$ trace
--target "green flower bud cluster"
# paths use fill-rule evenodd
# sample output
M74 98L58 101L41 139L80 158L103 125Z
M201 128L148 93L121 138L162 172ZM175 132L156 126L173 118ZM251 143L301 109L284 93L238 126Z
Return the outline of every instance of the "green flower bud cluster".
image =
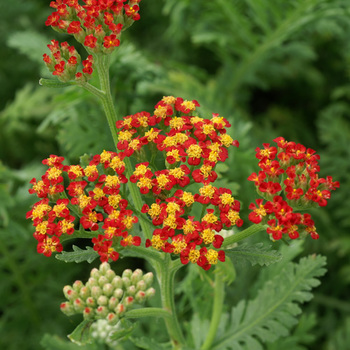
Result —
M99 269L95 268L91 270L90 277L85 285L79 280L74 282L72 286L67 285L63 289L64 294L68 301L63 302L60 307L62 312L69 316L76 314L82 313L84 318L92 320L105 319L109 324L114 325L118 322L121 317L136 304L144 304L146 300L155 294L155 289L150 287L153 281L153 275L151 272L144 274L142 270L138 269L134 271L127 269L123 271L122 276L117 276L106 261L100 265Z

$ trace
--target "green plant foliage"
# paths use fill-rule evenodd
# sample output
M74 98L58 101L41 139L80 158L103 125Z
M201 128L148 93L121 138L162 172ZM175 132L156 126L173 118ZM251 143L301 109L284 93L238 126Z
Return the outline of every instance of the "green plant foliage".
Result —
M79 345L68 340L65 340L55 335L47 334L45 334L42 339L40 343L41 346L46 350L97 350L99 349L98 345L95 344Z
M281 260L282 256L279 252L275 250L271 250L271 246L266 246L262 243L258 243L254 245L248 244L243 244L231 249L225 250L226 255L230 257L234 263L241 262L242 260L246 260L250 262L253 266L257 264L261 266L267 266L271 264L275 263Z
M320 283L317 278L325 274L325 258L320 256L309 256L311 257L301 259L299 264L291 263L278 275L264 285L255 299L248 302L242 301L231 311L231 323L226 326L226 332L216 340L213 350L226 349L262 349L261 343L275 341L280 337L287 336L290 330L297 322L296 316L300 314L301 310L298 304L304 303L312 298L311 289L317 287Z
M343 326L338 329L337 329L335 333L331 335L331 337L328 343L325 348L327 350L344 350L348 349L349 344L350 340L350 318L348 317L345 321L343 325Z
M298 322L291 335L285 338L281 338L272 344L268 344L267 349L270 350L288 349L289 350L308 350L309 348L308 346L314 342L316 337L315 338L314 329L317 324L317 322L315 314L302 314Z
M72 248L73 248L73 252L65 252L65 251L59 254L56 254L56 259L66 262L72 262L79 263L85 261L89 262L87 263L92 263L99 256L97 252L92 249L94 248L87 246L85 250L73 245Z

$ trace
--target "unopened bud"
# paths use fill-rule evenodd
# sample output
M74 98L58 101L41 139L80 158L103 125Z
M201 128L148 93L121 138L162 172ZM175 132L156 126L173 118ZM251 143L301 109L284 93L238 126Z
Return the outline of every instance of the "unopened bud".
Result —
M120 303L116 306L115 311L115 313L119 316L120 316L125 313L126 309L124 305Z
M82 312L84 310L85 306L85 302L80 298L76 298L73 303L73 304L75 311L80 312Z
M98 317L99 318L106 318L107 314L108 316L108 312L109 312L107 307L105 306L99 306L96 310L96 314Z
M131 277L133 272L132 271L131 269L127 269L123 271L122 276L123 277L131 278L129 277Z
M96 302L94 298L92 297L88 297L86 300L86 305L90 307L94 307L96 306Z
M141 279L143 275L143 271L140 269L136 269L132 274L130 278L131 279L131 283L133 284L137 284Z
M134 298L131 296L129 296L125 298L124 301L125 306L129 306L133 304L134 302Z
M84 285L82 282L83 281L77 280L73 283L72 287L75 291L79 292L80 290Z
M105 285L104 283L102 290L103 290L103 294L109 297L109 296L113 295L114 289L114 288L111 283L106 283Z
M147 285L145 281L143 279L141 280L137 283L136 288L139 291L145 291L147 289Z
M84 312L83 310L83 315L84 319L89 319L93 318L94 314L93 309L89 307L85 307Z
M105 276L108 280L108 282L112 282L112 281L116 275L114 271L110 269L111 270L106 271Z
M93 268L90 273L90 275L91 277L96 279L97 281L101 275L99 270L97 268Z
M105 306L108 305L108 299L105 295L101 295L97 300L97 304L101 306Z
M142 304L146 299L146 293L144 291L140 290L141 291L138 291L135 297L135 299L138 303Z
M112 281L111 284L112 284L114 288L122 288L123 286L123 282L120 276L115 276Z
M91 276L88 280L88 283L87 281L86 286L89 286L91 288L93 286L98 286L98 280L92 277Z
M119 319L119 317L114 313L109 313L107 316L107 318L108 324L112 325L116 325L118 323Z
M154 276L152 272L148 272L150 273L146 273L143 277L142 279L145 281L148 286L150 286L153 282Z
M128 290L126 291L127 295L132 296L134 296L136 293L136 287L133 285L132 285L126 289Z
M119 288L118 288L114 290L113 296L119 299L121 299L124 293L123 289Z
M129 278L127 277L122 277L123 284L125 288L129 287L131 284L131 282Z
M93 286L91 289L91 296L96 299L101 295L102 295L102 289L98 286Z
M110 309L115 309L115 308L118 304L119 303L119 299L115 297L112 297L109 299L108 306Z
M89 288L85 286L81 288L79 294L82 299L85 299L89 297L90 295L90 288Z
M147 298L153 297L154 296L156 292L154 288L150 288L146 290L145 293Z
M75 312L74 308L72 304L68 302L62 302L60 306L61 311L68 316L70 316L74 314L75 314Z
M101 276L98 280L98 284L102 287L107 283L108 283L108 279L104 276Z
M101 273L102 274L104 275L107 271L111 269L109 264L107 262L103 262L100 266L99 269Z
M78 293L73 289L72 288L72 287L68 285L63 288L63 292L65 296L68 300L72 301L76 298L78 297Z

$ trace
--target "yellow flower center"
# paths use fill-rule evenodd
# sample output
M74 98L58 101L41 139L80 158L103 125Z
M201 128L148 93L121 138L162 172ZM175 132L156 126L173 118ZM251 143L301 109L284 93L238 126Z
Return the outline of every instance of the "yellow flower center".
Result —
M203 230L203 232L201 234L202 239L205 244L209 244L213 242L214 241L214 237L215 235L214 231L208 228L208 229Z

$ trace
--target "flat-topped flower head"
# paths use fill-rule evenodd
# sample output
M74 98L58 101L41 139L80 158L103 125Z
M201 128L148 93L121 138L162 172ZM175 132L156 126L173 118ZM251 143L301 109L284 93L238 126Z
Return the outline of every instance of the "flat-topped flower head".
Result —
M262 199L258 199L256 203L251 203L249 207L252 211L249 215L249 220L255 223L266 223L270 226L267 230L274 241L286 236L294 240L302 234L309 234L314 239L318 238L313 222L309 216L309 221L303 220L303 216L295 211L321 206L326 206L331 195L331 191L339 187L339 182L333 181L332 177L320 178L318 174L320 170L318 163L319 157L315 151L297 143L286 141L283 137L279 137L274 140L276 147L267 143L263 144L264 148L256 147L256 156L259 160L260 172L249 175L248 180L254 182L258 193L266 200L264 204Z

